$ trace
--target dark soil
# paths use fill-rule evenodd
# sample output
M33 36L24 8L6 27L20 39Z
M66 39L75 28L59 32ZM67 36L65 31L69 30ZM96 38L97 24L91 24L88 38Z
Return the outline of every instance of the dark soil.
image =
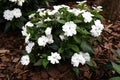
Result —
M30 65L29 66L25 66L21 65L20 60L20 58L24 49L24 38L23 40L20 31L4 33L1 30L0 32L0 80L77 80L77 76L75 76L75 74L70 63L66 62L61 62L61 64L55 65L49 65L49 68L45 69L42 67L34 67ZM91 58L95 61L96 65L96 68L91 67L87 65L80 65L79 68L80 74L78 78L78 80L106 80L113 76L117 75L117 73L112 69L107 67L112 64L110 64L110 60L118 60L116 56L115 57L111 51L111 49L115 50L118 48L120 48L120 22L116 22L115 24L107 23L103 23L105 24L105 28L104 31L101 36L102 38L102 42L95 41L93 46L94 46L95 55L94 58Z

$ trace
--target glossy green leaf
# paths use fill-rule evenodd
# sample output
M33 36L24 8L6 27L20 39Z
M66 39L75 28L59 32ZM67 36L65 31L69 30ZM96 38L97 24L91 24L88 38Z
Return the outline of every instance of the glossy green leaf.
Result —
M46 59L40 59L33 65L38 66L43 65L43 66L45 69L48 64L50 62Z
M4 32L6 32L10 29L11 25L11 24L12 23L8 22L5 27Z
M80 44L81 43L80 36L73 36L74 40L78 43Z
M81 47L83 51L90 53L94 53L93 49L92 48L86 41L82 41L80 47Z
M86 35L90 33L87 31L87 30L83 28L77 27L77 31L81 34L82 34Z
M58 51L58 53L63 53L64 49L63 48L59 48Z
M115 62L111 62L114 70L119 74L120 74L120 65L116 64Z
M89 66L94 67L96 67L96 63L92 60L86 62Z
M75 67L74 67L73 70L75 73L78 78L80 73L79 68Z
M120 77L113 77L108 80L120 80Z
M40 59L33 65L38 66L42 65L42 59Z
M58 23L65 24L65 20L57 20Z
M117 51L118 56L120 59L120 48L118 48Z
M73 51L78 52L80 51L78 46L73 44L68 44L67 46L73 50Z
M83 21L81 20L74 20L74 23L81 23Z
M44 59L43 58L42 66L43 64L44 68L46 68L49 62L48 60Z

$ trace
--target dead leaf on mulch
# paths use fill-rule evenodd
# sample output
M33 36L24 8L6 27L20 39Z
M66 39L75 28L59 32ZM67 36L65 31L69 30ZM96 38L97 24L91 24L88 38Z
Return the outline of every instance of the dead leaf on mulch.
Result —
M56 68L52 67L51 67L48 69L48 73L51 77L56 78L60 75L60 73Z
M4 78L6 76L4 74L0 73L0 78Z
M9 50L0 50L0 53L3 53L1 54L5 53L9 53L11 51Z
M108 24L110 25L105 25L104 31L106 31L110 33L113 31L110 29L112 25L113 27L113 24Z

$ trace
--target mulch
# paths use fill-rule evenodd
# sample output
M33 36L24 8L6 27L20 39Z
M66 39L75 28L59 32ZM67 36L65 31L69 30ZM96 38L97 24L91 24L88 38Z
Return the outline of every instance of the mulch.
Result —
M78 80L106 80L113 76L117 75L117 74L114 70L107 68L110 64L110 60L117 60L119 59L115 56L113 54L111 50L115 50L118 48L120 48L120 22L118 21L115 23L104 22L105 27L104 31L101 36L102 38L102 42L95 41L93 45L95 53L94 57L92 58L95 62L97 67L96 68L88 66L89 65L80 65L79 68L80 73L79 77L76 76L72 68L72 65L66 61L67 62L61 62L60 64L54 65L48 65L50 66L46 69L40 66L38 67L31 66L33 65L25 66L21 65L20 60L20 58L24 49L24 38L23 40L20 31L3 33L4 32L0 31L0 80Z

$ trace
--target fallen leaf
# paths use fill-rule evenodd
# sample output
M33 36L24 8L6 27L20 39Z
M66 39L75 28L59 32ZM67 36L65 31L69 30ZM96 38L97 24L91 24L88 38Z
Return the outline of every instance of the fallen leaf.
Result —
M0 50L0 53L9 53L11 51L9 50Z

